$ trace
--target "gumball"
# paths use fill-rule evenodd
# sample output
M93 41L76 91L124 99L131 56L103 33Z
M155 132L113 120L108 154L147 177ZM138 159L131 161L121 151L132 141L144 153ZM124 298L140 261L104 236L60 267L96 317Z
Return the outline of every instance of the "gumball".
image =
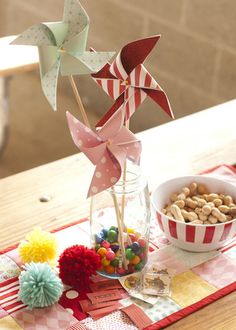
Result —
M101 243L101 246L107 249L110 247L110 243L105 240Z
M110 264L115 267L117 267L119 263L119 259L117 257L111 261Z
M129 264L128 267L128 272L130 273L134 273L135 271L134 265L133 264Z
M101 232L103 235L105 239L106 235L107 237L108 229L103 228Z
M114 260L115 258L115 254L112 250L108 250L110 251L107 251L106 255L106 259L110 261Z
M106 266L110 265L110 261L105 258L107 257L103 257L101 262L103 266Z
M140 251L140 247L139 243L135 241L135 242L132 243L130 247L131 247L132 251L136 253L136 254Z
M135 256L130 262L130 264L137 265L141 260L139 256L135 255Z
M138 242L140 246L141 247L145 247L146 245L146 240L144 238L140 238L139 237Z
M100 235L102 234L97 234L96 233L95 238L96 243L102 243L103 239L104 241L104 236Z
M131 228L127 228L127 232L130 233L134 233L134 230Z
M137 239L135 234L131 233L130 232L129 236L132 242L136 241Z
M135 256L135 253L129 248L127 250L126 248L125 255L126 253L126 257L128 260L132 260Z
M105 272L107 272L109 274L113 274L115 271L115 267L111 265L106 266L104 268Z
M138 264L134 265L135 270L139 271L140 270L144 267L145 263L142 261L141 260Z
M110 247L112 250L112 251L116 253L119 249L119 245L116 243L112 244L111 243Z
M118 232L118 228L116 226L112 226L108 229L111 230L113 230L117 232Z
M124 275L126 272L126 271L122 266L121 268L117 268L116 272L120 275Z
M98 254L102 257L104 257L106 255L107 251L107 249L103 247L100 247L97 251Z
M117 231L113 230L109 230L107 236L107 240L110 244L111 243L117 242L117 238L118 236Z
M95 247L96 252L101 246L100 244L96 244Z

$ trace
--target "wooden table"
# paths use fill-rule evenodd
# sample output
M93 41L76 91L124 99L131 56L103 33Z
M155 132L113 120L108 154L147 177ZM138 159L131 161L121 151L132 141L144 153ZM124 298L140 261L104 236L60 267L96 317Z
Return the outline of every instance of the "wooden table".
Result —
M40 225L45 229L52 229L77 220L88 215L89 202L85 198L93 168L83 154L77 154L1 180L0 181L0 249L19 241L30 230L36 225ZM174 176L197 173L205 169L221 163L232 164L236 162L236 100L226 103L143 132L138 134L143 144L142 167L148 178L149 184L151 190L160 182ZM236 329L236 293L234 292L169 327L169 329L215 329ZM40 202L41 197L47 198L49 202Z

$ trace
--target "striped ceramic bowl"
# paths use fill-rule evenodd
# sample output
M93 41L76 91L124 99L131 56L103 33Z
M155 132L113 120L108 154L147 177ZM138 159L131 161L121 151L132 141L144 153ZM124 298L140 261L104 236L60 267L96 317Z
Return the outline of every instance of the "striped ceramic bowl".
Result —
M196 252L204 252L213 250L221 247L236 234L236 218L228 222L211 225L194 224L181 222L167 216L161 212L165 205L169 203L170 194L181 191L183 187L188 186L193 182L205 184L210 192L215 193L220 193L232 196L235 202L236 200L236 187L230 183L208 176L197 175L195 176L187 176L175 178L167 181L159 185L152 193L152 203L155 210L158 223L161 229L165 234L169 241L173 243L176 246L185 250Z

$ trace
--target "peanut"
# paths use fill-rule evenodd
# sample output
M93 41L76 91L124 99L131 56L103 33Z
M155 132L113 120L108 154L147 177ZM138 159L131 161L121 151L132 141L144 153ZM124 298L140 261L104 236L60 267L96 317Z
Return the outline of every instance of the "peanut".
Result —
M212 202L214 199L218 199L219 197L219 195L214 193L212 193L208 195L207 200L208 202Z
M202 213L202 209L198 207L196 207L194 211L197 215L198 214Z
M200 220L205 221L209 218L207 217L209 216L205 215L203 212L198 215L198 216Z
M208 192L208 191L205 185L203 184L198 184L198 193L202 195L205 194L209 193Z
M177 200L185 200L186 199L186 195L183 193L181 193L177 195Z
M228 196L224 196L224 204L228 206L233 203L233 200L231 196L227 195Z
M203 221L199 220L194 220L190 223L195 224L203 224Z
M192 182L189 187L190 191L190 195L192 196L196 193L197 189L197 183L193 182Z
M164 207L162 210L163 215L164 214L168 213L167 212L167 211Z
M220 211L221 212L225 214L227 214L229 211L230 210L228 206L224 205L220 205L218 208Z
M181 209L183 209L185 205L185 201L183 200L178 200L173 203L176 205Z
M188 220L192 222L192 221L197 220L198 220L198 215L194 212L189 212L188 215Z
M188 187L184 187L182 190L182 191L186 197L190 195L190 189Z
M207 204L203 206L202 211L205 215L210 215L212 207L209 205Z
M181 209L181 213L185 220L188 220L188 213L185 209Z
M185 202L186 206L191 207L189 208L195 209L197 205L197 202L188 197L189 198L186 198Z
M177 200L177 199L178 194L177 193L173 193L170 198L171 201L174 202Z
M173 204L171 205L171 209L170 209L172 214L176 220L183 221L184 221L184 217L183 217L180 209L177 205Z
M217 207L221 206L223 203L221 199L219 198L217 198L213 200L214 205Z
M215 217L221 222L223 222L227 221L226 215L220 212L219 209L218 209L214 207L212 210L211 214Z
M236 207L234 206L235 207L231 207L229 210L230 215L236 215Z
M211 215L209 215L208 220L211 224L215 224L219 221L218 220L215 216Z

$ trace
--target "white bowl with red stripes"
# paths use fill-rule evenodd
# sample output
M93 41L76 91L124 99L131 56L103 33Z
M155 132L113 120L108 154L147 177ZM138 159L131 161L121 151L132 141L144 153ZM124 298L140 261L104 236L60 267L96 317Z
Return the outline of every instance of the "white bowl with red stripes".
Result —
M204 175L197 175L193 176L185 176L171 179L160 184L152 193L152 203L156 213L156 217L160 228L171 243L176 246L185 250L196 252L205 252L220 248L236 235L236 219L234 219L225 223L221 223L213 225L194 224L181 222L169 217L161 212L165 205L170 202L170 197L173 193L181 191L183 187L188 186L193 182L200 183L204 183L211 193L220 193L232 196L235 202L236 200L236 187L229 183L219 179Z

